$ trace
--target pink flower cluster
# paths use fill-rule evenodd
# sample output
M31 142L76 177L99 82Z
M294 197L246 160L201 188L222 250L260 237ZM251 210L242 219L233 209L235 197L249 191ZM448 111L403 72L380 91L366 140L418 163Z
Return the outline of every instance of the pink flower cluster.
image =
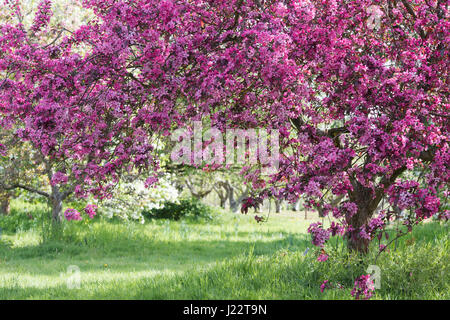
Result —
M85 210L84 208L86 214L88 215L90 219L93 219L96 214L96 209L98 208L97 206L92 204L88 204L85 208Z
M318 256L317 261L322 262L324 262L328 260L329 256L327 255L328 254L322 253Z
M325 290L326 289L330 288L332 287L329 281L330 280L324 280L320 287L320 291L323 293Z
M79 221L83 219L82 218L81 214L76 209L70 208L65 210L64 215L67 221L75 220ZM85 207L84 211L89 218L93 219L96 214L96 209L99 208L95 205L93 204L89 204Z
M325 243L330 237L330 231L324 229L322 225L322 223L318 222L314 223L309 226L307 232L311 234L312 238L312 243L317 246L322 247L323 247Z
M320 291L323 293L325 290L326 289L331 289L335 288L340 289L344 289L343 285L339 283L333 283L328 280L324 280L320 287Z
M67 221L75 220L79 221L83 219L82 218L80 214L77 210L69 208L65 210L64 215Z
M60 172L56 172L53 176L50 182L52 186L54 186L60 184L65 184L68 182L68 178L64 173Z
M249 197L245 199L244 199L241 206L241 213L243 213L247 214L250 207L251 208L256 208L256 209L260 207L262 203L262 199L259 197Z
M33 25L31 26L31 30L36 33L47 26L49 22L52 15L52 9L51 11L52 4L51 0L41 0L38 5L37 12L34 19Z
M6 156L7 154L7 150L6 146L0 143L0 156Z
M351 292L351 295L357 300L361 299L367 300L371 298L373 294L374 289L374 285L373 280L372 280L370 275L363 275L359 277L358 277L355 282L354 287Z
M445 211L438 215L438 219L445 221L446 221L450 220L450 210L445 210Z
M385 227L384 215L381 215L377 217L372 219L365 225L360 229L359 236L360 237L364 239L371 240L375 237L377 231Z
M428 218L439 212L440 202L436 189L432 187L424 188L419 188L419 182L408 180L393 185L389 188L388 193L390 197L389 200L392 204L402 210L411 209L415 209L416 216L413 218L416 222ZM414 221L410 221L411 225Z
M329 229L328 229L331 233L332 236L341 235L341 236L344 235L345 231L345 227L340 224L333 221L332 221Z

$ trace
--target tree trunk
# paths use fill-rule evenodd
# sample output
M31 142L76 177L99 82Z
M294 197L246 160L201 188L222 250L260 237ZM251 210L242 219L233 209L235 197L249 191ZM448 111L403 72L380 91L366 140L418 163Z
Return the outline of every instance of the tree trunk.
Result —
M219 195L220 203L220 207L223 209L225 209L226 203L227 198L225 197L220 197Z
M227 183L227 191L229 203L230 210L235 213L238 212L239 208L242 203L243 199L248 196L248 188L243 191L239 196L238 199L235 199L235 190L242 191L238 189L240 188L236 188L229 183Z
M236 200L234 198L234 191L233 187L230 187L229 192L229 204L230 210L234 213L238 211L238 204Z
M367 223L372 216L374 212L365 207L359 209L357 213L350 219L350 224L356 231L348 232L346 236L348 248L352 251L356 251L364 254L368 253L370 241L369 239L366 239L359 236L359 229Z
M356 214L349 219L348 224L353 227L353 231L347 232L346 237L349 250L358 252L364 254L368 253L370 241L369 239L362 238L360 235L361 227L367 224L374 214L382 198L382 194L381 193L374 197L371 189L363 186L359 183L353 185L356 187L353 192L349 194L350 200L356 204L358 208Z
M281 200L277 199L275 199L275 211L276 213L280 213L281 209Z
M52 212L52 222L58 224L60 224L62 220L63 197L63 194L60 192L58 187L54 186L53 188L52 186L52 192L50 200L51 204Z
M218 183L213 186L213 190L215 191L219 198L220 206L223 209L227 208L226 207L226 203L228 199L229 188L226 182L222 181L219 181Z
M204 198L213 190L213 186L210 187L206 189L202 189L203 185L203 181L202 179L199 183L199 190L196 190L195 187L196 183L189 180L189 177L185 182L186 185L190 191L191 195L196 199L200 200Z
M10 213L10 195L5 195L1 197L0 209L0 213L4 215L9 215Z
M318 215L321 219L322 218L326 215L324 215L324 211L323 211L322 207L318 207L317 209L318 213Z
M300 199L299 199L293 204L292 209L295 213L296 212L300 210Z

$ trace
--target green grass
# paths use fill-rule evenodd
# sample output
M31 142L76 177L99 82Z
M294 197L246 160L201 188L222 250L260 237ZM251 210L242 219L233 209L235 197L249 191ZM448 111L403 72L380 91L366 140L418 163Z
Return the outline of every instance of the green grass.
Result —
M38 232L33 229L4 234L0 242L0 299L351 299L350 293L355 278L364 273L367 267L374 259L374 253L362 264L359 258L346 254L340 242L335 243L336 249L329 248L330 258L327 262L317 262L317 251L313 249L306 230L311 220L305 221L302 215L272 215L267 223L257 224L251 215L246 216L224 213L212 222L174 221L161 220L148 222L144 225L103 221L86 224L76 222L66 223L64 233L60 240L43 242ZM450 299L450 293L450 244L447 224L429 223L416 229L413 234L400 240L397 249L381 255L377 263L381 270L381 289L376 290L374 299ZM67 285L69 265L80 269L81 288L70 289ZM320 285L324 280L342 284L345 289L330 289L321 294ZM312 248L304 255L306 247Z

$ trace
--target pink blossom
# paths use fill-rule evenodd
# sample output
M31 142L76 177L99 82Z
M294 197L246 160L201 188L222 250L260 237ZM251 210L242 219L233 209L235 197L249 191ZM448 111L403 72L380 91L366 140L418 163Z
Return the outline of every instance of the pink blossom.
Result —
M312 243L317 246L322 247L329 238L331 233L327 230L323 229L322 224L323 223L318 222L310 225L307 231L309 233L311 233L312 239Z
M80 214L77 210L69 208L65 210L64 215L67 221L75 220L80 221L78 220L82 220L82 218Z
M0 155L3 156L7 156L7 149L5 145L1 144L0 145Z
M52 5L51 0L41 0L38 5L38 10L35 16L33 24L30 29L34 32L38 32L48 24L52 15L51 7Z
M317 259L317 261L324 262L328 260L329 256L327 254L323 254L323 253L319 255Z
M363 275L359 277L358 277L355 282L354 287L351 292L351 294L357 301L361 298L365 300L367 300L371 298L373 294L374 289L374 285L370 275Z
M90 219L93 219L96 214L96 210L98 207L96 205L92 204L88 204L85 208L85 210L84 208L86 214L88 215Z
M320 287L320 291L323 293L325 289L330 288L331 288L331 286L329 280L324 280Z
M51 185L53 186L59 184L65 184L68 182L68 178L64 173L60 172L56 172L52 177L51 181Z

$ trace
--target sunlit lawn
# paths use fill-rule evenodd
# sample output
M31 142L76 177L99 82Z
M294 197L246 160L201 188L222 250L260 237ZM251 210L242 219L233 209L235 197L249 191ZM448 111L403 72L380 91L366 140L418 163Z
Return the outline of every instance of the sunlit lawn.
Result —
M176 222L164 220L152 221L142 225L135 223L115 223L104 221L83 225L75 223L67 224L63 240L42 243L38 231L21 232L14 234L4 234L0 243L0 299L323 299L349 299L354 278L364 272L367 266L353 266L352 259L337 255L324 263L316 262L316 252L313 248L305 255L306 247L312 247L306 229L312 220L305 221L303 213L295 214L272 214L266 223L256 223L252 214L247 215L224 213L211 222ZM427 298L434 299L449 298L449 251L448 226L433 223L423 227L414 233L415 243L406 245L403 239L398 250L390 255L383 255L378 262L383 269L384 285L375 297L392 299L413 298ZM334 278L344 285L346 289L334 289L321 293L319 289L322 280ZM77 275L69 270L80 270L80 288L71 287Z
M42 244L38 233L31 231L3 236L3 244L0 250L0 298L123 298L134 297L142 284L158 276L168 277L185 272L198 272L218 262L225 261L253 250L255 254L269 255L279 250L288 248L301 250L308 244L304 233L309 223L297 216L279 217L272 215L269 219L270 223L257 224L252 216L229 215L212 223L195 223L163 221L155 221L142 225L134 223L125 224L102 222L95 223L84 227L76 226L69 228L64 242L53 242ZM77 290L67 290L68 266L76 266L81 272L81 288Z

